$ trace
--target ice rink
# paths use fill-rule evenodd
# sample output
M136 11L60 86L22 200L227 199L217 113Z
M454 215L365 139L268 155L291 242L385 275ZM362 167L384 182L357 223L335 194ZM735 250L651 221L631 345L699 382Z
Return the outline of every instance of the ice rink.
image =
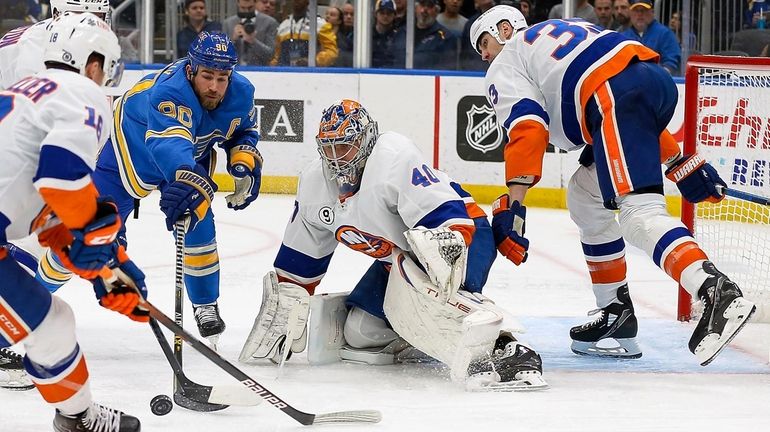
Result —
M522 338L539 351L544 361L544 377L552 388L538 392L498 393L468 393L449 380L449 371L437 365L366 366L342 363L310 367L303 352L287 362L280 380L276 380L277 367L269 363L262 366L236 365L298 409L314 413L353 409L377 409L383 412L383 422L369 426L313 426L322 430L405 431L708 431L767 430L770 426L770 325L751 324L709 367L701 367L686 347L694 324L675 321L676 285L639 250L628 247L629 282L640 325L639 342L644 353L642 359L621 361L580 357L570 353L569 327L587 321L586 312L595 306L576 229L564 210L528 209L527 236L531 242L529 261L518 267L498 256L484 293L519 317L529 330ZM57 293L71 304L76 314L80 344L88 360L94 400L142 418L143 431L228 432L286 431L306 428L267 403L256 407L232 407L216 413L197 413L176 406L170 414L158 418L149 411L149 400L157 394L171 394L172 373L150 329L99 307L88 284L78 280L68 284ZM293 205L292 195L263 195L247 209L236 213L226 208L223 194L218 194L213 207L216 214L221 271L220 309L228 328L219 342L219 353L235 362L261 303L262 277L271 267ZM141 202L141 219L128 221L129 254L146 273L150 299L168 314L173 314L174 252L172 235L165 231L156 193ZM50 431L53 412L36 391L19 392L0 391L0 432ZM372 259L340 246L318 292L350 291ZM189 378L204 385L239 383L185 345L185 367ZM197 335L189 302L185 307L185 327Z

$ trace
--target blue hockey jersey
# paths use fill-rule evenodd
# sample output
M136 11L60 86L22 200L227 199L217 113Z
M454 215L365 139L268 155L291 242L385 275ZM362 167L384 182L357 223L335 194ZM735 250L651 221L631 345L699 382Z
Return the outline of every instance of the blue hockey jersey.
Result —
M214 145L218 145L227 151L235 145L244 145L256 146L259 140L253 101L255 88L246 78L234 71L224 97L219 106L213 110L207 110L202 107L186 75L187 59L180 59L155 74L147 75L116 101L114 109L114 130L110 141L101 151L96 165L100 168L119 172L124 187L134 198L143 198L162 183L174 181L175 171L183 166L191 166L209 159Z

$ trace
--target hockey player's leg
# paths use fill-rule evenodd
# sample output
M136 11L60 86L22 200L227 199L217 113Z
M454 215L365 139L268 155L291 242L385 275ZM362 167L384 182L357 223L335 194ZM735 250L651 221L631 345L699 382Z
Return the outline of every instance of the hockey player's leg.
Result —
M226 326L220 315L217 300L219 296L219 261L215 233L213 214L209 211L204 219L199 222L192 230L188 231L185 237L184 278L188 295L193 305L194 314L200 335L209 339L211 344L216 345L219 335L224 332Z
M90 431L135 432L140 430L139 420L122 412L103 407L92 402L85 360L76 341L74 316L68 305L62 300L53 296L14 261L5 257L5 250L0 248L0 271L4 276L0 284L0 294L7 322L0 334L0 347L15 343L23 343L27 353L23 361L26 370L43 398L57 410L54 420L54 430L60 432Z
M705 366L734 338L756 309L755 305L743 297L741 291L728 277L717 270L697 244L688 231L679 221L670 217L667 213L662 195L652 194L632 194L619 199L621 225L624 235L629 242L644 250L652 257L653 261L682 286L695 298L699 298L704 303L704 311L689 343L690 349L697 357L700 363Z
M625 244L618 224L612 211L605 208L597 180L595 164L589 166L580 166L571 178L568 188L567 200L571 218L579 228L582 247L591 278L597 307L588 314L600 314L594 321L571 328L570 335L572 341L571 350L577 354L626 358L638 358L643 354L636 341L638 327L626 279Z
M449 302L438 302L433 294L435 287L424 272L402 252L398 251L394 256L394 264L391 270L384 305L385 314L395 331L416 348L449 366L453 380L490 389L531 389L547 387L542 378L541 364L536 353L513 339L509 330L520 330L518 323L482 295L460 290ZM499 343L503 349L494 349Z

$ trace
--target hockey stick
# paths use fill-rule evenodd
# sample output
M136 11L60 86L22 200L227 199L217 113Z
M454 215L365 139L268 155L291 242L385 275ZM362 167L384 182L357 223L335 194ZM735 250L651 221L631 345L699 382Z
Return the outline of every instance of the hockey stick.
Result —
M149 302L145 300L141 305L148 310L151 317L171 331L180 339L188 343L197 351L236 379L248 389L275 407L279 409L303 425L346 423L378 423L382 417L381 412L374 410L357 410L336 412L320 414L305 413L296 409L253 379L198 339L192 335Z
M719 186L717 186L718 191L726 195L731 197L740 199L754 203L766 206L770 206L770 198L768 198L746 192Z
M176 402L181 406L195 411L206 412L221 410L229 405L244 406L255 406L262 402L254 393L240 387L228 386L205 386L194 382L187 378L182 368L176 360L172 349L156 320L150 319L150 325L174 374L175 380L179 384L178 389L182 403Z

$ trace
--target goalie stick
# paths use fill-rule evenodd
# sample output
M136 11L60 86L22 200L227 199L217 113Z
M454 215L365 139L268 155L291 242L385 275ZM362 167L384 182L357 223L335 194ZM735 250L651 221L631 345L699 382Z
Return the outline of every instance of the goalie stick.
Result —
M306 425L345 423L378 423L382 417L381 412L374 410L356 410L317 414L308 413L298 410L267 389L184 329L149 302L145 300L140 304L149 311L150 317L171 331L178 337L188 343L197 351L236 379L248 389L301 424Z

